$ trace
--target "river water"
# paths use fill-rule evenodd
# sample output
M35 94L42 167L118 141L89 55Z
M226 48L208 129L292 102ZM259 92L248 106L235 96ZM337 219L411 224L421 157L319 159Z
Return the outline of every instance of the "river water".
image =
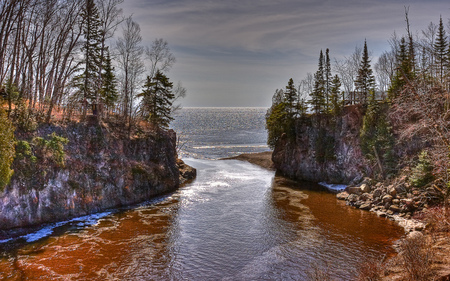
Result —
M180 146L185 162L198 169L198 176L196 180L175 192L127 209L109 211L69 221L44 226L29 235L14 240L0 241L0 279L13 280L253 280L308 280L308 276L316 270L328 272L333 279L348 280L353 277L358 263L368 257L379 257L393 254L392 243L403 235L403 230L394 223L370 213L347 207L332 194L315 184L292 182L254 165L236 160L211 160L220 156L231 156L236 153L268 150L263 141L264 136L253 127L262 127L255 120L263 119L265 110L261 109L203 109L207 118L229 111L240 127L222 138L208 135L212 129L218 134L226 132L228 127L194 129L181 131ZM188 120L185 116L192 109L185 109L174 123L174 128ZM250 115L254 117L253 121L243 120Z

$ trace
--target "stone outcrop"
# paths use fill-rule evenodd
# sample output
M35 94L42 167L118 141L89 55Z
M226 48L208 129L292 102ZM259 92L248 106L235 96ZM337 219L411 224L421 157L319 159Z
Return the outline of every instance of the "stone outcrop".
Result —
M22 227L67 219L97 212L110 208L138 203L149 199L153 196L172 191L178 188L180 179L179 165L177 165L176 140L176 134L172 131L141 134L135 137L129 138L127 134L120 134L118 129L113 130L105 124L85 124L77 123L63 127L59 126L44 126L39 128L33 136L45 137L53 132L70 140L64 150L66 154L64 168L56 165L35 165L32 170L23 172L24 166L17 165L14 167L16 171L10 183L0 195L0 229L8 229ZM195 172L191 170L186 177L195 176Z
M285 176L298 180L303 180L316 182L339 183L348 183L360 181L364 175L370 174L370 168L365 159L360 149L359 133L363 122L363 115L361 106L346 106L341 115L333 119L330 117L311 116L297 121L295 132L296 137L293 139L284 134L276 145L272 157L275 168Z
M421 212L425 210L436 203L441 201L444 195L438 187L432 185L425 188L417 188L410 185L406 177L401 177L391 184L388 185L381 182L377 182L369 178L365 178L362 182L354 186L348 186L345 190L337 195L337 199L346 201L346 204L364 210L369 210L376 213L379 217L387 217L396 221L408 231L421 230L424 228L424 224L411 218L415 212Z

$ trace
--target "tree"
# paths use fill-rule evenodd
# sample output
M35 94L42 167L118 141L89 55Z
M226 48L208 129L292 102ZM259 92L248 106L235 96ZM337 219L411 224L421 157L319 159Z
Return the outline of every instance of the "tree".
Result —
M284 100L286 104L286 108L289 116L292 119L295 112L295 107L297 95L297 89L296 89L292 78L291 77L289 81L288 82L288 86L287 84L286 89L284 92Z
M103 81L101 90L101 94L102 104L106 105L108 108L112 108L118 100L117 81L114 72L114 67L112 66L112 62L110 56L109 50L106 51L106 56L104 60L104 66L102 75Z
M389 99L392 100L397 97L407 83L407 81L414 78L413 67L413 63L411 59L411 55L408 52L405 38L403 37L400 43L398 52L396 56L396 63L397 65L396 72L392 80L391 85L388 91Z
M442 85L444 81L445 69L448 64L448 57L449 51L448 49L449 45L448 45L446 32L442 21L442 17L440 17L440 19L437 36L436 41L434 45L434 49L435 57L438 68L439 80Z
M396 70L396 54L392 51L388 52L383 52L380 56L377 62L374 66L374 71L375 69L377 83L379 90L383 92L387 92L390 86Z
M356 100L354 89L355 83L354 83L358 74L359 65L361 61L362 51L362 47L356 46L354 51L351 56L347 57L343 60L339 61L335 60L335 68L340 78L346 97L347 101L352 105Z
M159 70L164 73L170 70L176 60L169 47L167 41L163 40L162 38L158 38L153 41L151 48L146 47L146 55L150 62L150 78Z
M99 13L94 0L85 0L81 15L82 19L82 31L84 38L82 50L84 58L83 59L84 68L83 73L75 77L74 84L78 87L83 98L82 102L83 106L83 119L86 115L88 103L98 106L100 86L100 77L99 72L101 68L101 32L100 28L102 23L99 19Z
M325 90L325 96L326 100L325 102L326 106L325 107L325 111L328 112L330 111L330 95L332 79L331 67L329 54L329 50L328 48L326 49L325 60L324 74Z
M125 26L123 30L123 36L118 39L116 44L117 52L117 60L121 73L120 82L122 98L122 112L125 117L125 122L128 123L129 129L131 129L132 118L134 105L133 104L136 95L136 91L141 81L141 76L144 72L144 66L142 58L143 52L143 47L141 46L142 38L140 34L140 26L129 17L125 22Z
M313 111L317 114L320 114L325 112L326 102L325 91L324 68L324 62L323 53L321 49L319 59L318 69L314 76L314 87L313 91L310 95L311 99L310 98L310 103Z
M355 88L358 93L359 97L359 101L364 104L367 104L369 95L370 92L375 91L375 79L370 65L370 61L368 52L367 47L367 43L365 40L364 45L362 59L360 65L357 78L355 81Z
M274 148L276 144L282 135L284 133L288 131L288 114L286 105L285 100L285 95L283 89L277 89L274 94L272 98L272 105L268 110L266 114L266 127L268 134L267 144L268 144L270 148Z
M380 172L381 176L384 177L386 172L390 173L394 172L397 157L395 157L394 148L395 141L387 113L389 108L389 103L385 101L383 102L378 102L375 98L375 94L372 90L369 95L368 106L366 114L364 115L362 128L360 132L360 143L362 151L368 160L379 164Z
M0 161L0 192L8 184L13 173L13 170L11 170L11 165L14 159L15 151L15 145L14 128L11 122L2 108L0 107Z
M106 42L108 39L113 37L116 30L119 24L124 20L122 16L122 10L117 6L124 2L121 0L97 0L97 6L99 11L99 15L101 24L100 33L100 51L99 74L99 85L102 90L105 89L105 83L109 83L109 88L111 85L111 81L105 81L108 79L112 79L111 75L109 78L105 77L106 73L112 69L111 66L106 65L111 63L110 55L107 45L106 47ZM99 104L100 102L97 95L96 103ZM110 70L103 69L109 67ZM107 104L108 108L112 104ZM102 97L102 102L104 101L104 97Z
M143 117L158 128L167 129L170 123L173 119L171 115L172 111L172 106L175 96L172 91L173 84L162 72L158 70L153 77L147 76L146 82L142 93L137 96L142 98L140 106L140 111Z
M329 99L331 112L332 114L337 115L340 113L342 107L342 103L341 98L342 99L340 90L341 84L338 74L337 76L336 74L331 82Z

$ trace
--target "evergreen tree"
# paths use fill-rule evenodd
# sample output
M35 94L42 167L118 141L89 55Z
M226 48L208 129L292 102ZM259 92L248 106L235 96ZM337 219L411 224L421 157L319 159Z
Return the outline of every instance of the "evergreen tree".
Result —
M285 94L283 90L279 90L277 89L274 94L272 98L272 106L268 110L266 114L266 127L268 134L267 144L268 144L270 148L274 148L277 142L283 134L289 131L288 124L288 114L287 107L285 101Z
M293 116L295 112L295 104L297 96L297 89L296 89L292 78L291 77L286 87L286 91L284 93L284 100L286 104L286 108L288 112L290 118L293 118Z
M83 116L86 116L87 103L95 104L99 104L99 98L100 82L99 72L101 60L100 56L101 52L101 22L99 19L99 13L94 0L85 0L81 15L82 21L82 33L84 37L84 41L82 49L84 69L82 73L74 78L74 84L79 89L79 93L82 98L83 108Z
M104 64L102 76L103 80L101 92L102 103L108 107L111 108L114 106L118 99L117 80L114 74L114 67L112 66L112 62L110 56L109 50L106 50L106 56L104 60Z
M318 69L314 76L314 87L313 91L310 95L311 98L310 101L311 106L314 113L319 114L324 113L326 104L325 93L324 67L324 59L322 49L320 52Z
M359 95L360 103L367 104L368 99L370 91L375 91L375 79L370 64L369 53L368 55L367 44L365 40L362 59L360 65L358 72L357 78L355 82L355 88Z
M444 77L445 69L448 63L448 59L449 51L448 49L449 45L447 41L447 37L445 29L443 24L442 17L440 17L440 24L439 22L438 32L435 44L434 45L434 51L438 70L440 81L442 84L444 81Z
M342 96L340 91L341 83L339 78L338 75L335 75L331 83L329 100L330 102L331 110L332 114L337 115L339 114L342 108L342 104L341 100Z
M332 80L331 66L329 54L329 50L328 48L326 49L325 60L324 76L325 82L325 87L326 107L326 112L329 112L330 110L330 95Z
M159 128L167 129L170 123L174 119L171 115L173 101L175 97L172 92L173 84L159 69L153 77L147 76L147 80L144 86L144 91L137 97L142 97L141 104L141 114L151 123Z
M11 121L9 119L3 109L3 105L0 104L0 166L0 192L8 184L13 173L13 170L11 170L11 165L14 159L15 153L15 145L14 128Z
M368 108L363 120L363 125L360 134L360 141L361 149L367 159L375 163L380 162L382 166L382 170L380 172L383 177L388 173L393 173L396 165L396 159L394 151L395 138L394 138L387 114L389 107L389 102L378 102L375 98L375 94L372 90L369 95Z
M397 65L396 72L392 80L391 85L388 91L389 99L392 100L402 91L404 87L407 83L406 79L410 80L414 78L413 67L413 63L411 59L411 55L408 53L405 38L402 38L400 43L398 52L396 55L396 61Z

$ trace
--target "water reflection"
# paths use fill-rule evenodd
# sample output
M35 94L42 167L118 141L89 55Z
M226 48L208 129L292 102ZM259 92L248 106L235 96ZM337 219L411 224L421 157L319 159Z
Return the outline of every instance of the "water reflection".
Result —
M350 278L357 261L368 255L382 255L391 253L392 240L400 237L403 231L393 223L370 214L344 206L336 200L334 195L314 190L317 186L294 183L253 165L233 160L225 161L187 160L189 164L199 169L198 180L156 203L109 215L98 220L96 224L87 227L71 228L35 242L21 245L3 244L4 254L0 261L0 278L12 280L31 280L43 277L54 280L86 279L93 280L305 280L313 265L329 269L334 277L346 280Z

